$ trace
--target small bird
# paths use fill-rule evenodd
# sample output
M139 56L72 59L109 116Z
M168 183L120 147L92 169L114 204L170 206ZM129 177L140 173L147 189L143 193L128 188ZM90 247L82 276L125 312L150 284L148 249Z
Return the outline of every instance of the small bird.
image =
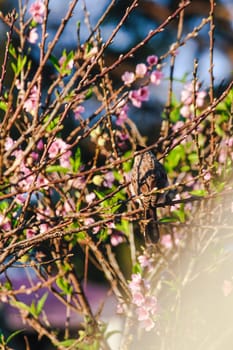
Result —
M144 209L145 225L144 230L145 244L153 244L158 242L159 238L159 230L157 222L156 204L165 202L166 198L166 193L152 193L154 188L155 190L164 188L168 186L168 180L166 172L164 167L156 158L156 157L152 151L148 150L135 156L131 176L131 191L133 195L140 196L139 203ZM137 146L137 150L143 150L144 147L140 146Z

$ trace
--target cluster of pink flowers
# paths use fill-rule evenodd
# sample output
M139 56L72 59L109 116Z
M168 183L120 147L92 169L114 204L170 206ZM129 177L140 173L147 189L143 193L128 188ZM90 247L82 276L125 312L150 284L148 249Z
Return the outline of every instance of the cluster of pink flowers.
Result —
M42 23L45 15L45 6L42 0L36 0L36 1L32 3L29 9L29 13L30 13L33 19L36 23Z
M70 162L71 152L72 151L68 150L69 145L66 143L60 138L56 138L52 143L49 148L48 151L49 158L52 159L56 158L59 154L62 154L58 157L59 159L60 164L62 167L69 168L70 166Z
M124 242L125 242L125 237L122 231L118 230L115 225L114 222L109 222L106 224L107 228L107 232L109 236L110 240L112 246L116 246ZM95 219L93 217L89 217L84 220L84 225L88 226L93 224L95 223ZM91 230L94 235L100 232L101 228L99 225L94 225Z
M173 238L171 234L166 234L162 235L161 240L160 238L160 243L164 248L169 249L171 249L175 246L173 245L177 246L180 242L180 237L176 231Z
M73 110L74 114L74 118L77 120L80 119L82 115L85 111L85 107L81 105L79 105Z
M32 28L29 33L28 37L28 41L32 44L35 44L37 41L39 37L37 30L37 28Z
M37 24L41 24L43 22L45 15L45 11L46 9L44 4L43 1L40 0L36 0L36 1L32 3L29 9L29 12L32 17L33 21ZM34 27L30 29L27 40L32 44L35 44L37 41L39 37L37 30L38 29Z
M149 99L149 90L147 86L143 86L145 87L140 87L139 89L130 91L129 94L129 98L134 106L138 108L141 108L142 104L142 102L148 101Z
M139 322L141 327L148 331L152 330L155 326L155 322L154 320L156 316L158 309L157 297L150 295L151 286L149 282L143 278L142 278L141 274L137 273L132 275L132 279L129 283L129 288L131 292L132 296L132 303L135 305L136 309L137 318Z
M191 118L193 117L194 109L194 104L195 102L195 106L199 108L203 106L204 104L204 100L206 96L206 92L204 91L200 91L200 85L197 81L195 88L194 90L194 87L192 83L189 83L184 86L184 88L181 93L181 98L182 106L180 110L180 114L185 118Z
M122 76L122 80L126 86L130 87L137 79L141 79L147 77L149 77L150 82L155 85L159 85L163 77L163 73L158 69L154 69L158 62L158 58L155 54L147 57L147 64L143 63L136 64L135 72L130 72L126 71ZM137 89L129 91L129 99L134 107L141 109L142 103L149 100L149 90L148 86L142 86ZM117 114L117 125L122 125L128 117L127 115L128 109L127 103L122 107Z
M4 230L2 231L7 231L11 230L11 223L9 218L0 213L0 229Z
M158 61L158 57L156 55L152 55L147 57L147 65L143 63L136 64L135 73L126 71L122 76L122 80L126 86L131 86L132 83L138 78L143 78L148 75L150 78L151 82L157 85L158 85L158 81L160 81L163 76L162 72L158 70L153 70L152 72L153 67L157 65Z
M24 107L25 111L33 115L35 114L37 106L38 100L38 89L36 85L34 85L31 90L29 96L24 103Z
M45 188L48 182L48 180L41 174L37 175L32 172L31 167L32 162L37 162L39 157L39 153L42 141L38 143L36 151L31 152L29 156L28 156L26 160L24 158L24 154L23 150L19 149L13 151L12 154L16 159L20 160L17 173L18 173L17 182L17 186L19 186L23 192L27 192L32 184L39 187L43 186ZM26 195L23 193L16 195L16 202L20 204L24 203L26 199ZM6 151L11 149L14 144L13 138L8 137L5 146ZM13 177L15 178L15 173Z

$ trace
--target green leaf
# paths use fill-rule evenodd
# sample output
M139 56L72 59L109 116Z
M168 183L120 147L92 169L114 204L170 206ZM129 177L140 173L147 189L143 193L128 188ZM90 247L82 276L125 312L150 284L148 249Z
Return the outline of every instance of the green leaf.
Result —
M0 101L0 109L6 112L7 111L7 107L8 107L6 102L2 101Z
M42 310L46 300L48 296L48 292L47 292L41 297L42 298L38 301L36 309L37 315L38 315L40 314Z
M57 57L51 54L49 58L49 59L55 68L58 70L60 69L60 67L58 59L56 58Z
M69 170L68 168L63 167L59 165L51 165L47 167L46 170L47 173L57 172L66 174Z
M73 170L74 173L77 173L81 164L81 149L78 147L76 150L74 157L74 158L75 159L71 158L71 163Z
M3 200L1 201L0 202L0 211L5 211L9 206L8 202Z
M18 76L19 75L26 64L27 62L27 56L24 56L18 55L17 59L16 64L13 62L12 61L11 66L16 76Z
M76 342L77 342L77 339L69 339L59 342L59 345L66 347L70 347L71 346Z
M174 216L174 218L177 217L181 223L184 223L185 221L185 212L183 208L183 204L182 207L180 210L175 210L172 212Z
M11 44L10 44L9 48L9 52L12 57L16 59L17 58L16 51L15 47Z
M173 216L169 216L171 217L164 217L159 220L159 222L163 223L176 222L177 222L177 218Z
M86 100L91 98L93 93L93 89L91 86L87 91L85 95L85 98Z
M104 192L100 191L94 190L94 192L98 198L98 199L102 200L101 199L105 198L105 196L106 196Z
M72 293L73 289L73 288L63 277L59 277L56 281L57 286L63 291L65 295L70 295Z
M198 189L200 190L194 190L189 192L191 195L198 196L202 197L208 194L208 192L207 191L203 189Z
M15 300L11 300L10 303L13 306L18 307L16 308L27 311L29 314L31 311L30 305L29 307L27 304L26 304L22 302Z
M178 108L176 108L172 110L170 114L170 118L171 122L175 123L180 120L180 112Z
M20 329L11 334L9 336L6 340L6 344L7 344L15 337L19 334L25 331L25 329Z
M185 151L183 145L179 145L176 147L167 155L165 163L165 167L169 170L173 170L176 166L177 167L180 161L185 158Z
M141 274L142 272L142 268L140 264L138 263L137 263L133 266L132 271L133 274L139 274L137 273Z
M190 154L189 153L188 158L191 164L196 164L198 161L198 156L196 152L194 152Z
M54 118L49 124L46 129L46 131L52 131L57 125L60 119L59 115L58 117ZM44 119L45 123L48 121L49 116L48 116Z

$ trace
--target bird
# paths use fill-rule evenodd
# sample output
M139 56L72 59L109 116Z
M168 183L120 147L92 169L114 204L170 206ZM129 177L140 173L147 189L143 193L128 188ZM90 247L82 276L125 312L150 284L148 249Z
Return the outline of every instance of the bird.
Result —
M157 159L154 153L150 150L146 150L145 152L139 153L135 155L131 173L131 192L133 196L138 196L138 201L140 206L144 208L144 236L146 245L154 244L158 242L160 237L159 230L157 222L156 204L160 203L164 203L166 200L166 193L157 192L153 190L166 188L169 184L167 175L164 167ZM145 149L142 146L138 145L136 149L137 151Z

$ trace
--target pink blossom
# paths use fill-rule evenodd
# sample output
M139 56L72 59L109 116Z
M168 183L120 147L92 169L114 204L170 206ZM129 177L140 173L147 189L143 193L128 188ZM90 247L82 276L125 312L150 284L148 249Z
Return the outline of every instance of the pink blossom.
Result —
M87 226L91 225L95 223L95 221L91 216L90 218L87 218L84 220L84 224ZM97 224L96 226L92 227L92 232L93 234L97 234L99 232L100 228Z
M69 168L70 166L70 158L72 153L70 150L61 155L60 159L59 157L60 165L65 168Z
M151 55L147 57L147 63L151 66L153 66L157 64L158 62L158 57L155 55Z
M174 245L178 245L180 241L180 239L178 235L176 234L174 234L174 239L171 238L173 237L169 234L166 234L162 236L160 240L161 246L162 244L165 248L170 249L172 248L174 243L176 244Z
M106 226L110 229L116 228L115 227L115 223L112 221L110 221L106 223Z
M39 227L40 233L44 233L48 231L49 229L49 225L46 223L42 223L44 224L40 224Z
M48 150L48 154L50 159L56 158L60 152L61 154L61 155L59 159L60 163L61 166L66 168L70 167L70 161L71 151L66 149L70 146L63 141L63 140L58 138L53 141Z
M11 230L11 224L10 220L6 217L4 215L0 214L0 228L5 231L7 231Z
M193 104L194 102L194 96L193 98L194 92L194 87L192 83L187 83L184 87L184 88L181 92L181 101L184 105L189 106ZM195 91L195 102L197 107L202 107L204 103L204 100L206 96L206 92L204 91L198 91L200 87L200 86L199 82L196 82Z
M29 33L28 37L28 41L32 44L35 44L37 41L39 37L39 36L37 32L37 28L32 28Z
M36 232L32 229L26 229L26 238L29 239L35 236L36 234Z
M150 331L154 328L155 324L155 322L151 319L153 318L148 317L147 319L142 321L141 326L143 328L148 332Z
M185 181L188 186L193 186L195 182L195 180L191 174L190 173L186 175Z
M39 140L37 144L37 149L40 151L42 151L44 147L44 144L42 140Z
M211 178L211 173L207 171L206 171L203 177L205 181L209 181Z
M121 78L125 85L129 86L130 85L134 82L135 78L135 76L133 72L130 72L126 71L122 76Z
M68 213L76 211L75 210L75 204L72 198L70 198L70 199L64 202L63 211L64 214Z
M44 189L48 189L48 186L46 186L48 183L48 181L43 175L39 174L39 176L37 178L36 182L36 186L46 188Z
M147 71L147 66L143 63L139 63L141 64L137 64L136 67L135 72L137 77L143 78L146 75Z
M172 211L181 209L180 208L180 203L176 203L178 204L171 205L170 210ZM181 198L180 194L178 193L177 193L174 198L174 200L180 200Z
M145 301L144 307L145 306L149 311L150 309L151 314L155 315L157 313L158 309L158 305L157 298L154 296L146 296Z
M83 189L83 185L84 186L86 181L84 176L80 176L76 178L72 179L74 180L69 180L71 181L71 185L75 188L81 190Z
M147 320L149 317L149 312L147 308L143 307L139 307L138 309L137 307L138 320L141 321Z
M161 71L157 70L156 70L152 72L150 76L151 83L157 85L159 85L160 84L163 77L163 73Z
M127 112L128 108L123 107L117 116L116 124L119 126L121 126L128 118Z
M204 91L199 91L198 93L197 91L196 102L197 107L202 107L204 104L204 100L206 96L206 92Z
M134 106L138 108L140 108L142 104L142 102L139 95L137 90L132 90L134 91L130 91L129 96L129 98Z
M147 86L145 86L140 88L136 91L138 91L138 96L139 94L140 99L142 102L150 100L149 99L149 90Z
M180 114L185 118L190 118L192 116L192 112L189 105L183 105L180 110Z
M31 90L28 99L24 102L24 106L23 106L25 110L33 115L35 112L37 107L38 97L38 90L37 86L34 85Z
M138 255L138 260L142 268L146 268L146 267L150 269L152 268L152 261L154 260L145 255L140 255L139 257Z
M162 244L165 248L170 249L174 246L173 245L172 239L170 234L167 234L163 235L160 239L161 246Z
M233 137L229 137L231 138L225 140L225 142L226 146L227 146L232 149L233 145Z
M133 292L132 295L132 301L135 305L140 306L142 306L145 302L145 298L143 294L139 291L135 291L137 292Z
M232 281L228 280L224 280L223 282L222 289L224 296L226 297L230 295L232 293L233 287Z
M193 102L192 93L193 93L191 88L191 91L190 89L190 84L186 85L185 84L184 90L181 91L181 102L185 104L185 105L189 105ZM191 86L192 88L192 85Z
M84 220L85 227L86 226L92 225L95 221L92 217L91 217L87 218Z
M7 151L13 147L14 143L13 139L11 137L7 137L6 139L5 146L5 150Z
M135 107L140 108L142 104L142 102L150 100L149 99L149 92L148 87L144 86L146 87L142 87L137 90L130 91L129 96L130 99L132 103Z
M29 13L32 15L33 19L36 23L42 23L44 18L45 12L45 6L43 2L39 0L37 0L30 6L29 11Z
M122 231L114 230L113 230L110 236L110 241L112 246L117 246L125 241L125 239L122 233L120 232Z
M39 154L38 153L33 151L33 152L30 153L30 157L34 160L32 161L37 161L39 158Z
M21 194L17 194L15 198L16 203L21 204L25 203L27 197L26 193L19 193Z
M176 132L181 128L184 126L184 122L182 121L177 121L172 127L173 131Z
M88 193L85 197L86 201L88 204L93 202L96 197L96 196L94 192L92 192Z
M74 118L78 120L81 116L81 114L85 112L85 107L80 105L78 106L74 109Z
M134 292L139 291L141 290L141 286L143 282L142 278L140 274L132 274L131 278L133 279L129 282L129 285L128 283L130 289Z
M60 149L60 145L57 139L55 139L50 146L48 150L49 158L51 158L51 159L56 157L59 153Z
M115 180L113 173L113 172L110 171L108 172L104 175L104 178L103 185L108 188L112 188L113 184Z

